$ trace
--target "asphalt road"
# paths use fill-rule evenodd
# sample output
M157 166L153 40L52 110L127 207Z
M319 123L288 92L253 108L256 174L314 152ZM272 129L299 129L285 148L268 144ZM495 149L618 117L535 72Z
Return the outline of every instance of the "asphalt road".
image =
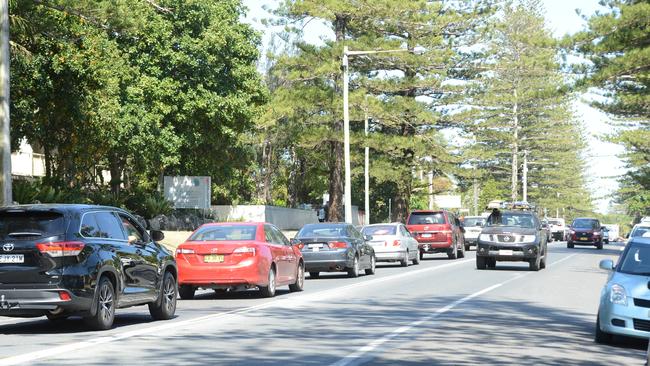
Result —
M525 263L499 263L495 271L479 271L475 269L474 252L468 253L467 258L451 261L442 255L430 256L419 265L406 268L382 264L375 275L350 279L338 274L323 275L320 279L307 279L303 293L290 293L283 288L274 299L260 299L252 292L217 295L210 291L200 292L195 300L179 301L176 319L164 322L151 322L146 306L118 311L115 329L103 332L88 332L79 319L72 319L59 325L52 324L44 318L23 320L0 317L0 365L11 364L121 365L134 364L186 365L190 364L285 365L427 365L492 364L531 365L643 365L646 342L620 338L615 346L595 345L593 337L599 292L608 275L596 267L602 258L617 258L620 246L608 245L601 251L589 248L567 249L563 243L550 244L549 267L539 272L529 272Z

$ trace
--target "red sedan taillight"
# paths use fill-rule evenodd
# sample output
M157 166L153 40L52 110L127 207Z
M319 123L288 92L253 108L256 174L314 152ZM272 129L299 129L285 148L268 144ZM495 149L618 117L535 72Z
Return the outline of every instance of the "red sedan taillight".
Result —
M255 256L256 254L256 249L252 247L238 247L240 248L236 248L233 252L234 255L245 256Z
M41 253L46 254L52 257L58 257L75 256L79 255L85 246L83 242L77 242L71 241L69 242L55 242L37 243L36 246Z

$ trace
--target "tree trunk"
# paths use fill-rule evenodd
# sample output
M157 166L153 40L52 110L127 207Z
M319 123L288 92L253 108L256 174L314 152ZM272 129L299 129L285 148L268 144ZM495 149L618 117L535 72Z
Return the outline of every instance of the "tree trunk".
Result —
M273 165L273 147L270 141L266 141L264 148L264 170L263 189L264 201L266 205L272 205L272 187Z
M117 197L119 196L120 192L120 188L122 181L121 179L122 175L122 170L121 165L118 158L112 155L109 159L109 168L111 177L110 184L111 193Z
M513 133L512 156L512 164L511 197L512 201L516 201L518 194L518 155L519 151L518 138L518 127L519 123L518 118L518 97L517 90L515 87L514 93L513 116Z
M343 187L342 176L344 173L343 169L344 149L341 141L331 141L330 146L331 159L330 168L329 194L330 198L328 212L328 221L339 222L345 221L342 216L343 208ZM337 14L335 21L335 30L336 42L340 43L344 42L348 19L348 15L342 14ZM333 123L334 133L338 136L343 135L343 122L338 120ZM339 84L342 81L340 76L334 77L337 88L337 92L341 92ZM337 54L337 61L340 61ZM333 117L336 118L336 112Z
M391 216L394 222L400 222L405 223L409 213L410 209L411 183L410 182L406 184L402 183L398 184L397 188L397 192L395 196L393 201L392 210Z

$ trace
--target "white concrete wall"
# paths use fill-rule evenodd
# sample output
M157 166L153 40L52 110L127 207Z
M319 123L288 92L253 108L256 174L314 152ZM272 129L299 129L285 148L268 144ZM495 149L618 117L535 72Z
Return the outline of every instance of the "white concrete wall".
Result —
M318 222L316 211L310 210L294 209L274 206L254 205L245 205L233 206L219 205L217 206L212 206L211 210L213 214L218 221L239 221L264 222L272 223L282 230L298 230L306 224Z

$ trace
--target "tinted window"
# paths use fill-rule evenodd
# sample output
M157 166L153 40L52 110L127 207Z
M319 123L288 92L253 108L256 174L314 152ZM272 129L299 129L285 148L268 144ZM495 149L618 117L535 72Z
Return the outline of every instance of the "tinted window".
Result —
M80 234L85 237L108 237L104 234L103 234L97 222L95 213L89 213L84 215L80 227Z
M620 272L631 274L646 275L650 275L650 245L634 244L633 242L627 251L624 258L621 259Z
M275 227L272 226L273 235L275 239L278 244L289 245L290 245L290 242L284 235L280 230Z
M12 238L10 239L37 237L45 237L63 234L65 231L63 215L59 213L35 211L26 211L6 212L0 212L0 236L5 239Z
M487 226L510 226L526 228L536 228L536 221L532 215L523 213L509 212L504 212L506 213L501 213L500 220L495 223L488 221L486 223Z
M650 237L650 227L644 226L639 226L635 228L631 234L630 237Z
M574 219L572 226L573 228L582 229L599 229L600 227L599 223L597 220L591 219L576 219L575 221Z
M130 243L137 242L144 242L144 236L141 230L137 228L136 224L130 219L124 215L120 214L119 216L122 223L123 228L127 235L128 240Z
M482 218L465 218L464 221L464 226L466 227L470 227L477 226L482 227L485 223L486 219L481 217Z
M121 224L117 217L114 213L108 212L95 212L97 223L101 231L102 235L101 237L115 239L126 240L126 236Z
M396 235L396 226L394 225L379 225L375 226L370 226L364 227L362 231L364 235L380 236L383 235Z
M415 212L410 215L408 220L408 224L411 225L434 224L446 224L444 214L443 212L427 213L429 212Z
M254 225L212 225L208 226L205 226L201 228L190 237L189 241L229 241L234 240L251 241L256 239L256 231L257 227Z
M343 225L315 225L311 224L309 225L305 225L298 233L296 237L298 238L321 237L348 237L347 226Z

